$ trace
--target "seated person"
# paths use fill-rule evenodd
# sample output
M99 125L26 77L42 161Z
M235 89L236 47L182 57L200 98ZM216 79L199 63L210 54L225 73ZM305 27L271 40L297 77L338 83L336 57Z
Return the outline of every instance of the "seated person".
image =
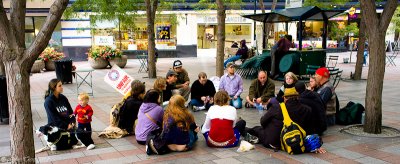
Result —
M231 46L231 48L239 48L238 43L235 41L234 41Z
M185 106L185 100L180 94L172 96L166 109L164 113L163 120L163 139L165 139L166 144L171 151L186 151L192 149L194 144L198 140L197 133L201 130L195 123L194 117L188 110Z
M308 90L313 91L317 91L319 87L315 79L315 76L311 76L309 80L309 86L307 88Z
M177 89L176 86L177 76L178 74L174 71L169 69L166 75L166 90L165 88L162 92L162 96L163 100L161 101L165 102L169 101L173 94L173 90Z
M245 124L238 124L243 126L236 129L235 125L237 117L236 109L228 104L230 97L226 91L218 91L214 97L215 101L215 105L211 107L207 114L206 118L201 130L205 138L206 142L209 147L220 147L225 148L234 147L238 145L240 138L240 134L239 129L245 129Z
M268 104L270 100L270 98L274 97L275 85L271 79L267 77L267 73L264 71L259 71L257 79L253 80L250 86L249 90L249 94L246 98L246 102L245 106L246 108L255 107L257 103L264 106Z
M163 90L164 92L167 88L167 84L166 79L162 77L158 77L155 81L153 85L153 89L154 89L159 92L160 98L160 103L162 107L164 107L163 104L164 100L163 102Z
M280 89L278 93L276 98L278 101L279 102L283 102L283 97L285 88L290 88L294 87L298 80L297 76L293 73L291 72L287 72L289 73L286 73L284 77L285 77L285 80L283 85Z
M172 92L175 92L172 94L178 93L184 97L186 101L188 100L190 92L190 80L188 74L188 72L183 68L182 67L182 62L179 60L175 60L173 64L173 70L177 73L177 77L176 86L174 87L178 88Z
M148 91L147 92L144 97L143 103L140 107L138 115L137 113L138 121L135 130L135 135L137 142L138 143L145 146L147 137L150 132L159 128L160 128L162 121L164 112L160 105L160 99L159 92L156 90L152 89Z
M247 59L248 55L248 47L246 46L246 42L245 40L241 40L240 43L240 47L235 56L233 56L227 59L224 63L224 68L226 68L226 65L231 62L234 62L240 59Z
M240 97L240 95L243 91L243 82L241 77L239 74L235 73L235 66L233 62L227 64L227 73L221 77L220 83L219 86L219 90L223 90L227 91L231 99L229 104L233 106L237 109L243 108L242 107L242 100Z
M333 86L329 81L330 74L328 69L326 67L322 67L318 69L317 69L315 73L316 82L317 82L320 87L316 92L320 95L322 100L326 107L326 109L327 125L330 126L335 125L335 118L337 99Z
M327 131L326 117L325 115L326 111L325 106L317 92L311 91L312 90L307 90L304 83L302 82L297 82L295 86L296 90L299 92L300 96L299 95L299 100L301 104L306 105L310 107L312 111L312 116L311 118L312 126L308 132L307 130L307 134L317 134L321 137L323 133L326 129Z
M193 111L197 111L206 109L207 110L214 104L213 99L214 94L216 93L215 88L213 82L207 79L207 77L206 73L202 72L200 72L198 76L199 79L195 81L192 85L191 90L191 100L189 104L192 107Z
M280 136L283 125L283 115L279 104L273 104L271 108L265 114L260 120L261 126L256 126L252 128L247 130L247 132L254 136L258 137L260 143L264 146L268 148L276 149L277 150L281 150ZM311 111L310 107L301 104L298 99L299 95L295 88L289 88L285 90L284 98L284 102L287 108L288 113L291 119L303 128L306 132L310 131L310 123Z

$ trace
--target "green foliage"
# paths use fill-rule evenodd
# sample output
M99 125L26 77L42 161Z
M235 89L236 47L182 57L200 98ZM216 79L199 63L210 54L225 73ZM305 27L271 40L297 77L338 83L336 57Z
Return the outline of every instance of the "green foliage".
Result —
M197 10L204 10L209 9L216 10L217 8L217 3L216 5L215 0L199 0L199 2L192 7ZM242 0L222 0L224 1L223 4L224 4L226 9L240 9L240 8L244 3L243 4Z
M316 6L322 9L334 9L336 5L336 7L342 7L351 0L304 0L303 6Z
M392 24L393 22L393 27L392 25L390 30L396 31L400 31L400 7L399 5L396 9L391 21Z
M342 40L346 37L347 37L349 33L353 33L355 35L353 36L358 36L359 30L359 29L356 22L352 23L341 29L339 29L339 26L337 22L329 22L329 26L330 32L328 33L328 37L332 39L339 40L337 41Z

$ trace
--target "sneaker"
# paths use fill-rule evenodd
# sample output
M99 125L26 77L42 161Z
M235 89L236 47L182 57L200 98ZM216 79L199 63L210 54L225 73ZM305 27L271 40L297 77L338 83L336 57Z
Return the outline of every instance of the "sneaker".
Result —
M95 148L95 145L94 144L90 144L87 148L87 150L91 150Z
M194 106L192 108L193 113L194 112L196 112L201 110L200 107Z
M50 146L50 150L52 151L56 151L57 150L57 146L54 144Z
M245 140L253 144L257 144L259 141L258 137L252 135L248 133L247 134L245 137Z
M207 108L205 106L201 106L197 108L200 110L203 110Z
M156 154L158 154L158 152L154 146L154 144L153 139L150 139L149 144L149 146L153 153L154 152Z

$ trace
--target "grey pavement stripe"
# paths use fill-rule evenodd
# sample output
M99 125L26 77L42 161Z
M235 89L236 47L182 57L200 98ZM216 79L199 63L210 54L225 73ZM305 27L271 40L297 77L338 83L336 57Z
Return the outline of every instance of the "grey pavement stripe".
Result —
M80 157L84 157L85 155L81 152L73 152L71 153L66 153L55 155L48 156L44 157L38 157L38 159L40 163L56 161L68 159L78 158Z
M92 164L111 164L109 163L116 164L120 164L131 163L140 161L140 159L136 156L129 156L127 157L117 158L105 160L97 161L93 161Z
M314 157L308 154L304 154L300 155L285 155L297 161L305 163L312 163L325 164L329 164L330 162L323 160L319 158Z
M104 153L118 152L112 147L107 147L109 148L105 148L95 149L97 148L87 151L82 152L87 156L93 155L106 154Z
M238 159L230 158L225 158L221 159L215 160L212 161L218 164L237 164L244 163L237 160Z
M332 153L345 158L352 159L354 159L352 160L360 158L365 157L365 155L355 152L347 150L348 149L335 149L337 150L329 151Z
M389 162L384 161L374 158L366 156L367 157L363 157L355 160L355 161L365 164L386 164Z
M391 146L389 146L378 150L380 150L386 152L395 154L400 155L400 144L395 145Z

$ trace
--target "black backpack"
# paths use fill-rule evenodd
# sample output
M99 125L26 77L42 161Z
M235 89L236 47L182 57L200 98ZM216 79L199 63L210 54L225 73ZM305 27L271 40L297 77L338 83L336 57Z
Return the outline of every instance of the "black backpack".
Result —
M343 125L360 124L362 123L361 118L362 120L362 114L365 110L363 106L361 104L350 101L345 107L336 112L336 116L335 114L336 120L336 124Z

